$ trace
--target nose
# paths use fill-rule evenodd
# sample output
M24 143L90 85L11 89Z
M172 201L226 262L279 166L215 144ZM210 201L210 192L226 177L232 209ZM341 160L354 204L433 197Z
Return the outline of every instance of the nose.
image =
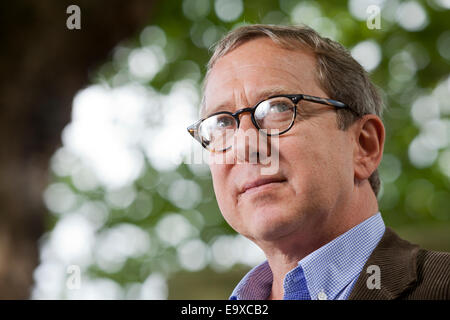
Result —
M236 163L246 163L246 162L254 164L258 163L270 156L270 137L260 133L253 123L251 117L251 113L243 113L239 115L240 119L239 127L234 136L234 144L232 150L234 150Z

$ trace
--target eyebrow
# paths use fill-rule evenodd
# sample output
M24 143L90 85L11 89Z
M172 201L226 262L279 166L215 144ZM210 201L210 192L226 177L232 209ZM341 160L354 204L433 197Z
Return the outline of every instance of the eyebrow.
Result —
M267 88L260 91L257 95L255 104L256 104L269 97L278 95L289 94L293 94L293 93L289 91L293 91L281 86L274 86L276 87ZM223 103L222 103L217 106L213 107L204 118L206 118L215 113L221 111L230 111L226 109L234 105L227 102ZM252 105L248 107L252 107L255 105Z

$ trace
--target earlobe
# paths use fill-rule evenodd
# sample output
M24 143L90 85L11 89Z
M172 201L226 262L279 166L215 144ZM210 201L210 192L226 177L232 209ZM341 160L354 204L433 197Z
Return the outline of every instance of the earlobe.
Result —
M384 125L378 116L371 114L365 116L358 121L355 128L355 135L354 166L355 179L361 180L368 179L372 173L376 170L381 161L384 147L385 133Z

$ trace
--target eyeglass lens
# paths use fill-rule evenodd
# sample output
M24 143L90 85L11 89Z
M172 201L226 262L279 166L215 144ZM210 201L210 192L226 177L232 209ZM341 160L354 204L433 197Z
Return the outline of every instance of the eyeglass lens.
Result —
M287 130L291 125L294 119L295 113L295 105L290 98L282 97L276 97L264 101L258 104L254 111L254 119L259 129L263 129L268 134L278 133ZM235 132L238 128L238 122L231 114L225 113L221 113L209 117L202 122L199 127L199 135L209 150L221 151L227 149L232 145Z

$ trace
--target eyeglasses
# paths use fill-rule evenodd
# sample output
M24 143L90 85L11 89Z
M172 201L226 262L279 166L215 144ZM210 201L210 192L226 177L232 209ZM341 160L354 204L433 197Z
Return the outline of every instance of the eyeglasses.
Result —
M232 146L234 134L238 130L240 123L239 115L246 112L250 112L253 125L262 133L269 136L281 135L291 129L294 123L297 113L297 105L302 100L332 106L339 109L348 109L354 111L345 104L335 100L323 98L302 94L296 94L294 95L276 95L259 102L254 106L250 108L244 108L232 113L228 111L219 111L205 118L199 120L187 128L188 132L206 149L213 152L221 152L227 150Z

